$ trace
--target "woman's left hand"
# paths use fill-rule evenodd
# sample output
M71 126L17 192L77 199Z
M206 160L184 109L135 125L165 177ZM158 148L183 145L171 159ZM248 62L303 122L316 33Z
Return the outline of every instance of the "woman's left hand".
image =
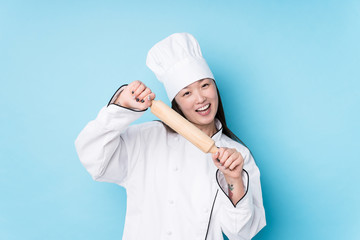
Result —
M226 179L233 179L231 180L241 179L241 176L243 168L244 160L242 156L236 149L228 148L219 148L217 153L213 154L212 153L212 158L216 166L224 175Z

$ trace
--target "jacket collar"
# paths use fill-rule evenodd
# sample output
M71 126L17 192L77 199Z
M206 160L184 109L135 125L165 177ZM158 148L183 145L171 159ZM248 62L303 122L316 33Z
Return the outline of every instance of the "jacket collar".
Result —
M213 134L211 138L216 142L219 141L222 135L223 126L222 125L220 121L221 120L215 119L215 123L217 131L217 132Z

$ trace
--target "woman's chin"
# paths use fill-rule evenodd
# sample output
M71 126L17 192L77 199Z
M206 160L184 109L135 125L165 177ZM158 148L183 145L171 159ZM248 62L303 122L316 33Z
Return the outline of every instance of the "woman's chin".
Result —
M207 126L211 126L214 122L214 118L210 117L208 119L204 119L204 118L201 119L197 119L197 121L193 122L197 125L206 127Z

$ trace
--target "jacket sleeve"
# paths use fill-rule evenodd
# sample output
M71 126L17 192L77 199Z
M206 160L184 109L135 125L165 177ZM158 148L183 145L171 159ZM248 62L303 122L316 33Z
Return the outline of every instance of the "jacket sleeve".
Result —
M248 149L242 152L244 159L244 167L242 176L245 187L245 195L234 205L228 196L228 189L226 181L222 173L218 170L216 174L216 178L220 189L219 190L217 216L219 219L221 228L225 235L231 240L241 240L250 239L256 235L266 224L260 181L260 173L250 152Z
M139 151L135 151L141 147L140 132L137 127L129 127L130 124L142 115L145 111L137 111L121 107L110 102L108 106L102 108L95 120L88 123L80 133L75 142L75 146L80 160L93 179L97 181L113 182L123 186L125 186L127 180L131 173L132 167L137 158Z

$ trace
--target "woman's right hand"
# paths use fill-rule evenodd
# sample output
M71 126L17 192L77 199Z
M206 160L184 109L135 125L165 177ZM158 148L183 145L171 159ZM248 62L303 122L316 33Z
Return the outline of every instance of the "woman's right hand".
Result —
M149 107L151 106L151 101L155 99L155 95L145 84L140 81L137 80L129 84L121 93L115 101L115 103L121 106L132 109L141 110L145 110Z

